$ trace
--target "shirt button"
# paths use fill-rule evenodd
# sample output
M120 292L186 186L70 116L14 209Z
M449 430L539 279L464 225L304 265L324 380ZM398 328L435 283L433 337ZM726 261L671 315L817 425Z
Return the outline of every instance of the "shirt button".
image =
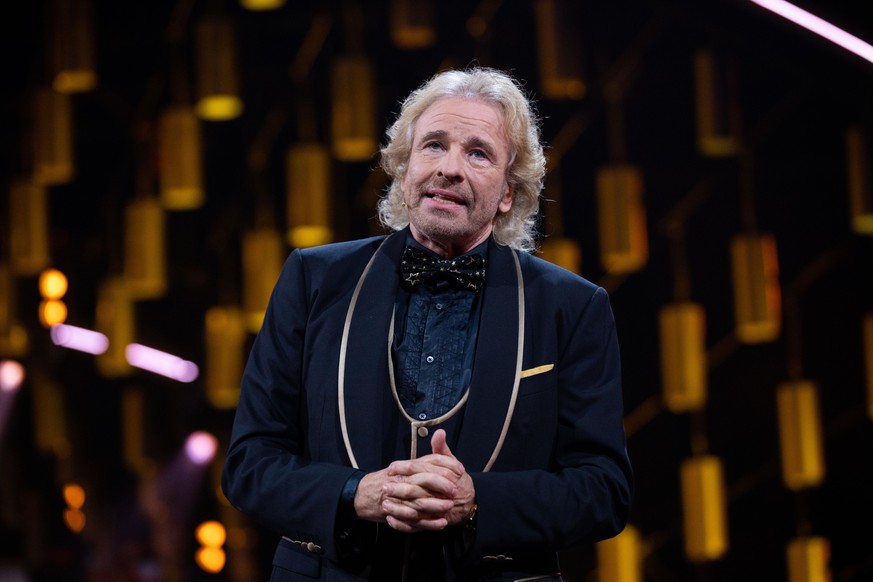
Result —
M427 414L425 413L420 413L418 416L420 420L426 420L427 418Z
M427 437L429 432L427 428L425 427L418 427L417 432L418 436L422 438Z
M427 356L426 359L427 363L433 363L434 361L434 357L432 356Z
M443 309L443 305L441 303L437 303L435 306L435 307L437 310L441 310Z

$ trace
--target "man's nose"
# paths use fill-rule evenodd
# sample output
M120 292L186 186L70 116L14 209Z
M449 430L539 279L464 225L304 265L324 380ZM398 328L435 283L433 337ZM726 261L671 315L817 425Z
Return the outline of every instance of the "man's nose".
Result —
M443 157L440 164L439 173L444 177L454 182L462 179L462 175L463 153L455 148L450 148Z

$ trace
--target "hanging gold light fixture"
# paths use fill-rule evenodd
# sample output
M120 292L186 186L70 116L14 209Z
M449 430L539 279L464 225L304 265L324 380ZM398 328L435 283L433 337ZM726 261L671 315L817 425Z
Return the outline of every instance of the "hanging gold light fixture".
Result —
M683 514L684 541L685 555L691 562L700 563L717 559L723 556L728 548L727 512L725 498L722 462L720 458L712 455L698 455L683 461L680 468Z
M196 113L202 119L210 121L225 121L237 118L241 115L244 107L239 91L239 79L236 31L233 22L224 14L212 13L204 16L197 22L196 29L197 80L198 100L196 104Z
M659 313L661 372L664 403L671 412L678 413L701 410L705 405L707 397L707 376L705 334L705 312L702 305L688 301L682 301L663 306Z
M55 91L62 93L78 93L92 91L97 85L98 76L95 63L94 7L92 0L53 0L50 7L51 25L51 33L49 37L50 51L50 68L52 76L52 86Z
M135 341L135 318L134 305L126 287L125 280L118 276L111 276L101 282L98 289L96 312L96 329L107 337L109 341L107 350L96 356L97 368L104 377L111 378L120 377L130 374L133 370L126 358L126 347Z
M554 236L544 240L539 251L539 256L545 260L578 274L581 274L581 250L578 244L575 240L560 236Z
M46 188L23 178L17 178L12 181L10 188L10 215L13 219L9 221L10 237L10 263L14 273L19 276L34 276L49 266L51 260L50 255L48 206Z
M148 433L146 425L144 396L140 390L128 387L124 389L121 396L122 440L122 454L125 465L141 477L149 477L155 470L154 461L150 459L146 453L146 445Z
M740 147L740 118L738 102L737 76L734 63L731 59L707 49L700 49L694 52L693 63L696 115L697 141L699 153L709 157L721 157L737 155Z
M437 33L434 8L432 0L391 0L390 17L390 27L392 40L397 47L404 50L411 50L429 47L436 41Z
M776 242L772 234L751 232L736 235L730 240L736 334L741 342L751 344L773 341L778 338L781 332L781 292Z
M605 270L612 274L625 274L640 270L648 261L648 247L646 218L643 200L643 179L640 170L635 166L624 163L613 163L601 167L597 172L596 180L598 211L598 228L601 262Z
M787 582L831 582L832 578L829 565L830 561L830 542L827 538L819 536L803 536L789 540L786 551L788 575Z
M331 77L332 96L331 111L332 150L339 161L352 162L369 160L377 150L375 119L375 102L374 75L370 61L366 56L359 54L349 54L337 58L333 63Z
M235 306L215 306L208 309L205 316L206 371L205 380L206 395L213 408L226 410L235 408L239 400L240 386L245 360L246 323L242 310Z
M202 161L202 149L200 120L191 106L179 104L166 107L160 116L158 138L160 196L164 208L170 211L182 211L200 208L204 204L205 198Z
M29 346L29 340L26 328L16 320L16 297L13 273L8 262L0 261L0 357L19 357L25 354Z
M165 243L166 234L164 210L156 196L136 196L125 207L124 254L124 276L129 296L132 300L143 300L156 299L165 295L167 287L166 258Z
M69 456L71 451L64 401L64 394L59 385L41 373L32 373L31 380L33 393L34 433L34 440L38 449L45 454L52 454L59 458L65 458Z
M59 185L71 182L75 176L73 141L73 117L69 95L57 92L47 87L41 87L35 90L33 102L34 107L33 120L33 180L35 184L43 186Z
M265 11L276 10L285 6L286 2L285 0L240 0L240 5L244 8L248 10L261 12Z
M261 227L244 233L242 241L243 279L243 310L246 320L246 329L255 334L261 327L270 295L279 275L285 256L282 236L275 228Z
M870 420L873 420L873 313L868 313L864 315L862 325L862 336L866 384L867 406L867 415Z
M846 142L847 176L851 225L854 231L859 234L873 234L873 173L870 168L873 163L868 138L865 132L860 127L851 127L846 130L845 140Z
M580 45L576 41L580 19L579 3L573 0L535 0L535 14L536 34L540 80L543 96L548 99L561 100L578 100L585 96L587 89L582 70L581 56L575 48Z
M287 243L293 247L308 247L328 243L334 238L331 223L330 155L326 147L316 143L304 143L292 146L288 151L286 165L287 201Z
M615 537L596 543L598 582L643 582L642 559L642 551L639 530L629 523L623 531Z
M809 380L793 380L781 384L777 391L777 405L780 441L782 476L785 486L792 491L796 491L820 485L825 476L824 446L817 385Z

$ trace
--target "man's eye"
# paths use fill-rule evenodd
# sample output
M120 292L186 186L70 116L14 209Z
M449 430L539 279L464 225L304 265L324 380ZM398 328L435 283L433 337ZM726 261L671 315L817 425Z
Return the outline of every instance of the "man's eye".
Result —
M433 142L429 142L425 144L424 149L428 149L435 150L441 149L442 147L440 143L435 141Z
M478 159L487 159L488 157L486 153L482 150L471 150L471 156Z

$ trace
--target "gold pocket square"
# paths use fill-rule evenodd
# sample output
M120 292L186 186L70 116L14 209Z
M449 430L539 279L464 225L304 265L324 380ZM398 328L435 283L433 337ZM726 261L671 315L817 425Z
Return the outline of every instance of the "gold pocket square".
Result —
M539 366L521 371L520 378L524 378L535 375L544 373L549 371L554 368L554 364L546 364Z

